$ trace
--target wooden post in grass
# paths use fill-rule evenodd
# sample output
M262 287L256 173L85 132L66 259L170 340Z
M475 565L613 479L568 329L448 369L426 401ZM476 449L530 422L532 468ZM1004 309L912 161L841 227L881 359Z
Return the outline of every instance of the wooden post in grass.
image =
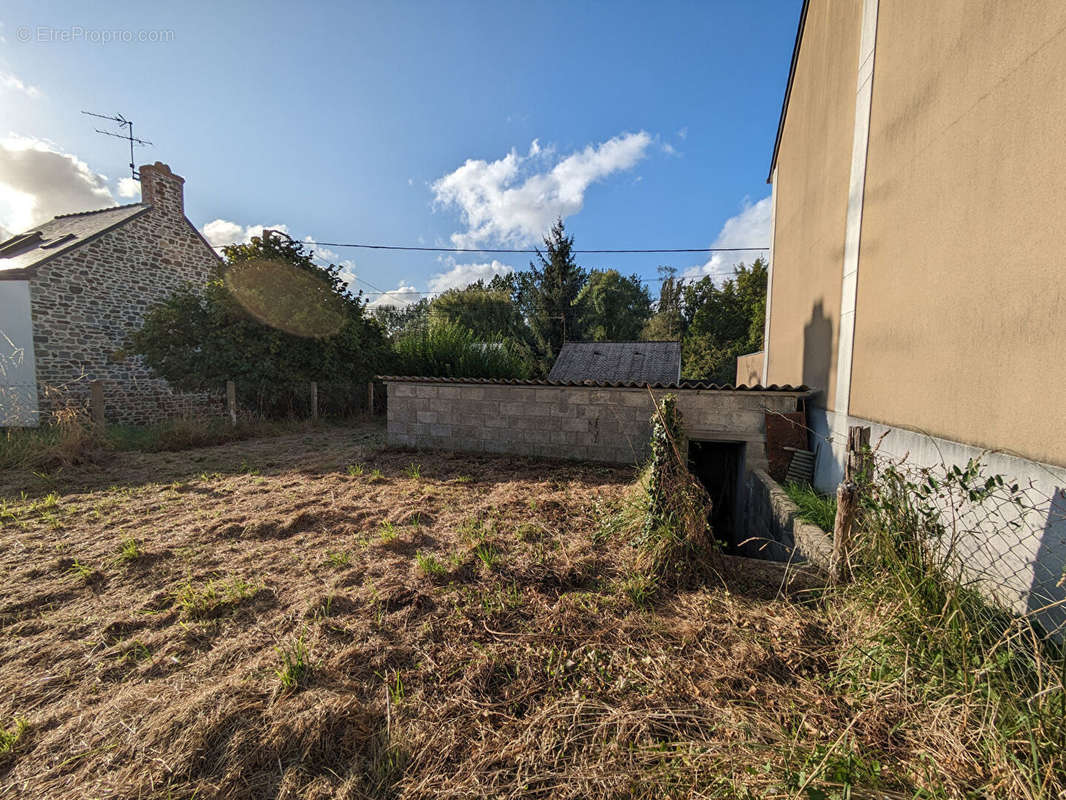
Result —
M313 381L310 384L311 419L313 423L317 423L319 418L318 405L318 387L317 382Z
M102 382L98 380L93 380L90 385L90 400L92 420L95 426L103 428L105 424L105 404L103 386Z
M848 434L847 451L844 480L837 489L837 509L833 534L833 548L830 569L830 578L834 585L842 583L846 578L852 534L859 504L859 483L870 479L870 427L850 426Z
M230 417L232 426L237 426L237 411L235 385L234 381L228 380L226 383L226 393L227 411Z
M837 509L833 534L833 546L830 567L830 578L833 585L837 585L844 582L846 576L848 560L848 554L858 497L858 490L854 483L846 481L840 484L837 490Z
M368 415L372 417L374 414L374 383L372 380L368 382Z

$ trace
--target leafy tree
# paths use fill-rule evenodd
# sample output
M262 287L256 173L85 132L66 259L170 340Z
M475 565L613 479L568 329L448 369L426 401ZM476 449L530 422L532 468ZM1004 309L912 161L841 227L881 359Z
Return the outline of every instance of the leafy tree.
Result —
M353 399L363 395L355 390L383 366L388 352L381 326L365 316L361 295L351 296L336 266L319 267L301 243L274 235L253 238L250 243L224 247L225 265L205 287L185 287L149 310L141 328L131 336L131 350L142 356L148 367L176 387L188 391L220 391L228 379L235 382L241 404L267 415L280 415L300 410L307 402L309 381L318 381L320 402L326 411L345 412L352 410Z
M511 290L498 284L494 287L479 281L464 288L448 290L431 302L430 315L433 320L459 324L484 341L491 341L502 337L522 341L529 337L528 327L513 301Z
M389 305L382 305L373 307L370 312L372 318L380 324L389 338L393 339L410 330L424 328L428 322L430 301L424 297L416 302L399 306Z
M643 286L638 276L623 277L618 271L613 269L604 271L592 271L587 282L578 297L577 303L582 312L581 328L585 338L600 341L631 341L637 339L651 314L651 298L647 288Z
M530 271L517 275L519 306L531 328L540 353L546 364L550 364L558 354L564 341L580 339L582 334L580 324L582 316L579 295L587 280L587 272L576 264L573 252L573 237L566 234L563 222L560 218L552 227L548 236L544 238L545 253L537 252L537 260L530 263Z
M709 276L683 286L682 320L685 330L683 345L683 375L687 378L712 380L721 383L732 383L735 378L736 356L762 349L767 281L767 264L760 257L750 267L739 264L734 278L717 287Z
M682 293L683 281L677 277L676 267L660 266L658 270L661 278L659 299L656 304L655 311L647 321L641 333L641 339L648 341L679 341L684 333L684 323L682 315L683 298Z

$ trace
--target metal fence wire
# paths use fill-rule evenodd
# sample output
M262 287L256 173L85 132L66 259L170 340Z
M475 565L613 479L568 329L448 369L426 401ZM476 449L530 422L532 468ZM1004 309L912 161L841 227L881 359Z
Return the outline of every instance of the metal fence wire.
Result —
M1066 490L1057 486L1051 491L1030 481L1024 484L990 470L984 459L972 458L965 464L918 465L907 456L891 455L875 446L869 450L866 470L854 478L860 497L860 517L849 561L855 570L857 558L879 563L893 560L898 567L933 576L978 594L994 607L1029 620L1041 636L1061 639L1066 628Z

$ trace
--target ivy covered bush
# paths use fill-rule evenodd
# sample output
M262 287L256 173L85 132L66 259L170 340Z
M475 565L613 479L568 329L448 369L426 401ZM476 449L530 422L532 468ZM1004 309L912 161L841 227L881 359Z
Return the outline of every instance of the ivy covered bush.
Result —
M651 455L647 480L648 502L643 533L639 543L643 550L640 561L644 575L656 589L682 587L706 579L719 571L720 561L710 524L711 500L703 486L689 470L687 460L687 444L676 396L667 394L658 403L652 416Z

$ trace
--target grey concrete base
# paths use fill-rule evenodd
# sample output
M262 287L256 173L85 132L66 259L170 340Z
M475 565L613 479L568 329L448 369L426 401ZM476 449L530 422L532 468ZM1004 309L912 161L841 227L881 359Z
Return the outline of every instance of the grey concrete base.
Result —
M803 562L828 573L832 548L831 537L817 526L799 519L799 508L764 469L754 469L747 474L746 496L746 539L740 548L745 555L785 562Z

